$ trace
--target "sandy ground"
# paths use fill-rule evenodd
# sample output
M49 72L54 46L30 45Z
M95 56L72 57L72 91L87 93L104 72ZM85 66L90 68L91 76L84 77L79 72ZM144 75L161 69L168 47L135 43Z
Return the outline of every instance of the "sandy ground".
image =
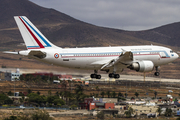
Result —
M37 111L35 110L30 110L14 109L0 109L0 120L8 117L9 116L13 115L15 116L22 115L22 113L26 114L27 115L31 113ZM96 120L97 118L93 116L87 116L73 115L75 116L69 116L55 117L51 116L55 119L53 120ZM112 116L110 116L106 117L105 115L105 120L130 120L130 119L128 118L115 118ZM70 111L54 111L50 110L52 111L46 111L49 112L50 115L55 114L59 114L70 113ZM154 118L156 119L151 118L151 120L175 120L178 118L176 117L173 117L169 118ZM74 110L76 111L71 111L71 113L79 113L86 112L86 110ZM149 118L145 119L144 117L143 120L149 120ZM132 120L132 119L136 119L135 118L131 118L131 119Z

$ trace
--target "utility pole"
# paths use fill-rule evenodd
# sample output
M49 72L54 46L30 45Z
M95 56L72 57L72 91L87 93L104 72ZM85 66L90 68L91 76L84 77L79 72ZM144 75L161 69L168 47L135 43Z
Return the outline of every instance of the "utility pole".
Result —
M127 81L126 83L126 99L127 97Z
M15 79L14 81L14 98L15 96Z
M14 98L15 96L15 82L17 78L14 78ZM12 79L12 78L11 77L11 79Z
M72 79L70 80L71 82L71 94L72 92Z

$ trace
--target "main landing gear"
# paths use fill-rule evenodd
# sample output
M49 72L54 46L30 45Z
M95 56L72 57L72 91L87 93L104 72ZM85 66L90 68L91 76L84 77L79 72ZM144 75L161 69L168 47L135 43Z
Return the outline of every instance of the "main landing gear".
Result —
M93 78L97 79L101 79L101 75L97 74L97 70L94 70L94 74L91 74L90 77ZM111 73L109 74L109 78L113 78L117 79L121 77L120 76L119 74Z
M90 77L92 78L101 79L101 75L95 74L91 74Z
M94 74L91 74L90 77L92 78L101 79L101 75L99 75L97 74L97 70L94 70Z
M109 74L109 78L116 78L114 79L120 78L120 75L119 74L111 73Z
M156 71L154 74L155 76L159 76L161 74L157 71L159 71L158 68L158 66L155 67Z

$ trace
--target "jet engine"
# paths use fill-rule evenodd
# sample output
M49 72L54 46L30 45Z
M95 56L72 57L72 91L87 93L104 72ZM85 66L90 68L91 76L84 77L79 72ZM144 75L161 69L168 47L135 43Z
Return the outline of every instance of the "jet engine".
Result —
M132 70L136 70L138 72L149 72L153 70L154 66L153 62L151 61L142 61L138 62L135 62L133 63L128 67Z

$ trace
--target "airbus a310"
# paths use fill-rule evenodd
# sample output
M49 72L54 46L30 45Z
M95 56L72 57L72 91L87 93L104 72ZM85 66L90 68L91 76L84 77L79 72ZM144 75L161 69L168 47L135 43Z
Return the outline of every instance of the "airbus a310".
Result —
M174 52L170 49L166 47L150 45L136 46L127 46L107 47L103 47L73 48L63 49L65 48L58 47L53 44L34 26L27 17L23 16L16 16L14 17L19 29L27 48L27 50L16 52L5 52L7 53L18 54L39 60L48 63L61 66L70 68L85 69L89 69L94 70L94 73L89 76L92 78L101 79L101 75L98 74L98 70L102 71L106 71L109 75L110 78L120 78L120 75L118 73L122 72L126 68L140 72L152 72L154 67L156 69L155 76L159 76L159 72L158 67L162 65L167 64L177 59L180 56Z

